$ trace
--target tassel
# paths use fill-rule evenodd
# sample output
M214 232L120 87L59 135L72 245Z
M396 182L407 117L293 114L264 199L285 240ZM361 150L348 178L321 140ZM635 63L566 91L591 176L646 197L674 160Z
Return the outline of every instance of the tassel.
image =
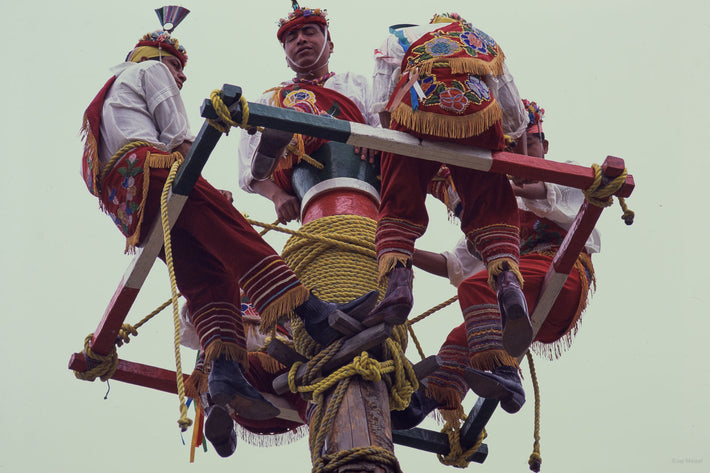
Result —
M170 5L172 6L164 6L155 10L163 30L171 33L184 19L190 12L188 9L180 6Z

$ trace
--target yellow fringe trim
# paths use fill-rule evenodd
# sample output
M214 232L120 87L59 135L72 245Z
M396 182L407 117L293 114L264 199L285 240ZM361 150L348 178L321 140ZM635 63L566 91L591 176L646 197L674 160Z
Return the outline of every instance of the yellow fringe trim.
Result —
M488 284L494 292L497 292L497 285L496 278L502 271L507 270L512 271L516 276L522 289L523 288L524 280L519 268L518 262L509 258L502 258L489 262L487 267L488 273Z
M463 408L460 404L452 409L439 409L439 412L444 422L448 424L453 424L457 422L464 417L464 413Z
M490 75L499 76L503 74L504 70L503 66L505 57L501 50L500 53L490 62L468 57L434 58L417 63L412 67L405 69L409 70L415 67L424 73L431 74L433 68L449 68L452 74L473 74L481 76Z
M306 301L310 294L308 289L301 284L299 284L269 304L261 313L261 323L259 329L262 334L270 334L281 318Z
M257 358L263 370L270 374L274 374L287 368L286 367L273 358L267 354L262 352L249 352L250 355Z
M138 222L135 230L131 235L126 238L126 244L124 253L129 254L135 253L135 248L139 241L143 220L145 203L147 199L150 181L150 168L156 168L161 169L170 168L174 162L184 160L182 154L177 152L168 155L147 153L143 172L144 177L141 201L136 215Z
M508 354L505 350L501 349L499 350L489 350L472 355L470 362L472 368L484 371L491 371L495 368L501 366L509 366L519 369L519 365L517 359Z
M216 340L207 347L205 351L205 360L204 365L207 367L211 367L211 363L216 359L220 357L224 357L229 360L237 361L243 367L244 371L248 370L249 364L248 356L246 350L233 343Z
M440 386L429 383L426 388L426 395L445 405L441 408L443 417L443 411L460 410L462 414L463 412L461 405L462 400L459 393L454 388Z
M544 343L537 341L532 344L531 349L537 355L543 356L549 360L555 360L560 358L571 346L572 342L580 327L581 323L581 317L588 304L590 292L596 290L596 279L594 270L590 256L585 253L581 253L575 263L574 269L578 271L582 285L580 297L576 311L566 330L557 341L548 343ZM554 257L555 251L540 252L540 254ZM589 272L589 278L586 276Z
M201 370L195 369L193 371L185 382L185 394L197 403L201 403L201 394L208 392L208 375Z
M392 253L387 253L380 257L378 264L378 284L383 284L385 279L394 267L399 263L406 266L410 260L409 256L401 253L391 252Z
M413 111L411 105L400 103L392 113L392 119L396 120L399 124L417 133L452 139L465 139L482 134L502 118L502 112L495 98L486 108L475 113L467 115L447 115L419 110Z

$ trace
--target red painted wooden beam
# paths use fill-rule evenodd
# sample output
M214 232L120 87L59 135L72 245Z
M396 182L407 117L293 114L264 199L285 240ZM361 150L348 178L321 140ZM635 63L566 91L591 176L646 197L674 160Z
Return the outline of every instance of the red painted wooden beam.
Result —
M585 201L562 243L547 273L531 319L534 334L536 334L546 319L579 255L584 250L585 244L601 215L603 208L591 204ZM624 168L624 161L619 158L608 156L602 166L602 173L606 179L611 180L622 174Z
M148 365L123 360L119 360L117 368L111 379L162 391L173 394L177 394L177 379L174 371L167 370ZM76 371L82 372L87 370L87 365L85 357L83 353L75 353L70 357L69 369ZM188 375L183 374L183 379L187 381Z

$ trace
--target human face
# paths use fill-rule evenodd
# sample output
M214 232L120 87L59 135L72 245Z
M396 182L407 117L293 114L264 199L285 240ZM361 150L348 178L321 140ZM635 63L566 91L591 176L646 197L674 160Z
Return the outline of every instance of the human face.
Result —
M173 56L165 56L161 58L161 62L167 66L171 73L179 90L182 89L183 84L186 80L186 76L184 73L182 63L179 59Z
M541 135L537 133L526 133L516 144L515 148L513 150L515 153L528 155L533 157L544 158L547 151L547 140L541 139Z
M332 50L332 42L328 41L324 32L319 26L312 24L306 24L300 27L296 27L288 31L284 36L284 41L283 45L285 53L292 64L299 68L314 70L321 68L328 63L329 57Z

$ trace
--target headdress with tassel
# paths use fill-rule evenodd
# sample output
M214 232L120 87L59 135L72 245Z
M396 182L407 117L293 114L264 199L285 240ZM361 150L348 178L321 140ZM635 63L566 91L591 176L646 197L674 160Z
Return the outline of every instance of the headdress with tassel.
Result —
M172 37L170 33L180 24L189 13L188 9L178 6L165 6L155 10L161 24L163 30L158 30L143 36L128 55L126 61L138 62L144 57L148 58L159 57L163 55L171 55L177 57L181 62L184 68L187 61L187 54L185 48L179 44L177 38Z

